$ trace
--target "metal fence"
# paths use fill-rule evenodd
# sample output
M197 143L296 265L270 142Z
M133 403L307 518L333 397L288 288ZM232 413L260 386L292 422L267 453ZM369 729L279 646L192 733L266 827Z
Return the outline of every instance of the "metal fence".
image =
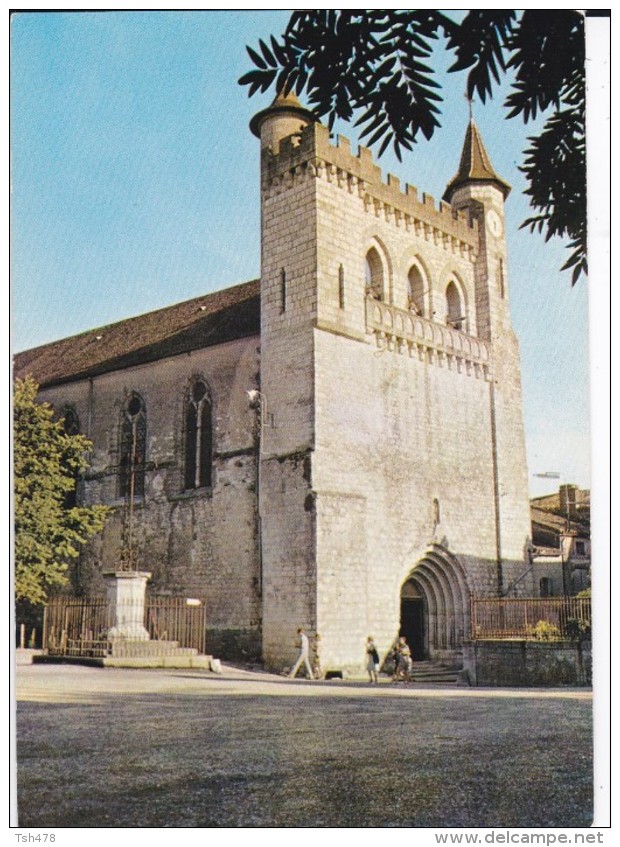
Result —
M49 599L45 608L43 630L43 648L51 655L102 657L112 654L113 642L107 635L114 624L118 608L111 605L106 597L89 598L69 596L58 596ZM205 653L206 617L204 600L178 597L147 595L144 605L144 626L150 638L143 642L142 649L139 641L134 644L134 655L147 654L152 655L157 649L157 642L163 647L164 641L167 648L175 647L195 649L200 655Z
M147 596L145 607L145 626L151 639L178 642L179 647L196 649L200 655L206 652L205 636L206 628L206 613L204 601L199 599L177 598L165 596Z
M591 625L591 598L560 597L558 598L471 598L471 632L473 640L488 639L515 639L558 640L582 637L589 632Z

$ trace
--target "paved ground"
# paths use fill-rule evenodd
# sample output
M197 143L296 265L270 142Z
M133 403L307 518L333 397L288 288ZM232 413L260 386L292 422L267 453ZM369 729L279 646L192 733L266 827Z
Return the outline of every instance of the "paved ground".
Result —
M226 668L223 677L199 671L94 669L75 666L19 665L17 671L18 802L20 827L415 826L439 827L588 826L592 821L591 693L583 690L485 690L438 686L294 681L271 675Z

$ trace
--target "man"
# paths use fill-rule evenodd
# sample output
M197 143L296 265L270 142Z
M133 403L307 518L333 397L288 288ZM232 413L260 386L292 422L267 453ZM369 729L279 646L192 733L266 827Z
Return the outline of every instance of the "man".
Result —
M289 674L289 678L293 679L297 673L302 664L305 663L307 674L309 679L313 679L313 675L309 660L309 640L305 633L304 629L300 627L298 630L298 637L300 652L296 662L295 663Z

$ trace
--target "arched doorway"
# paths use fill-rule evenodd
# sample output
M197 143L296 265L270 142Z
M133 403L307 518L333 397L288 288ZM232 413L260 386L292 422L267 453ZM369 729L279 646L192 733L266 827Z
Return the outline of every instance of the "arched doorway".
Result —
M403 584L401 589L400 610L400 625L399 636L404 636L412 652L412 656L415 661L420 661L427 658L426 649L427 634L425 620L424 599L414 581L410 579Z
M400 598L400 634L405 636L412 649L414 659L443 659L454 660L461 658L464 639L469 637L470 627L470 592L465 571L458 559L439 545L433 545L418 562L401 585Z

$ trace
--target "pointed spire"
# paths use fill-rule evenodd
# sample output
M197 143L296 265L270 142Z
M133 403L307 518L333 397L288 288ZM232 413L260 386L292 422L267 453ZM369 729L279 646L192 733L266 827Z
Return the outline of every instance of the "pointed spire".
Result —
M277 95L270 108L285 106L295 108L303 108L298 98L292 89L285 93L283 88Z
M447 202L451 202L452 197L457 188L470 182L495 184L506 199L511 189L510 185L498 176L491 163L483 143L482 138L471 114L467 130L458 171L447 186L443 199Z

